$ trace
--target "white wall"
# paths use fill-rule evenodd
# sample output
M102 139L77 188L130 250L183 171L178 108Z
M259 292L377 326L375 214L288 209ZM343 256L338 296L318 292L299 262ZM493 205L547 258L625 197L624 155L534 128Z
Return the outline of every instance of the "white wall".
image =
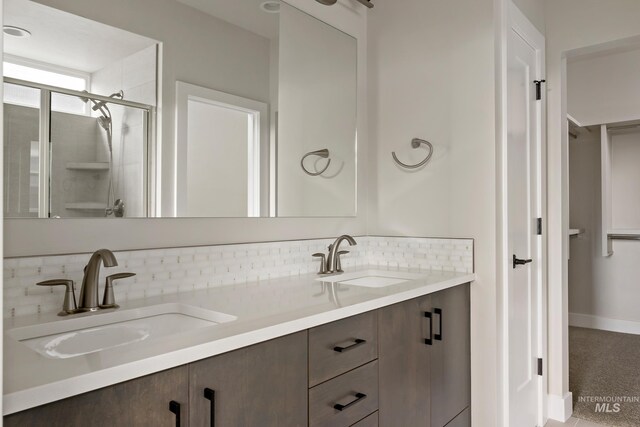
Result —
M570 239L569 282L569 312L606 319L640 322L640 313L637 303L640 299L640 287L637 279L640 275L640 243L632 241L614 241L614 254L609 257L602 257L600 226L601 213L600 182L600 134L596 131L589 133L581 131L579 138L570 140L570 227L584 229L585 233ZM619 137L613 137L613 171L618 166L633 166L626 171L636 174L635 187L627 199L629 203L635 202L635 206L625 206L625 211L635 215L636 222L640 212L637 197L632 202L631 197L637 196L639 179L637 166L640 161L640 134L634 133L616 141ZM636 153L628 153L629 144ZM617 143L623 143L624 147L616 147ZM617 187L614 179L614 195ZM622 152L616 153L621 148Z
M590 125L619 122L640 119L640 47L636 49L604 54L585 55L569 60L567 68L567 98L569 114L585 126Z
M568 391L568 330L563 326L568 324L568 243L569 213L568 182L568 152L566 115L566 89L563 85L566 77L566 52L572 50L639 35L638 17L640 13L640 2L633 0L545 0L545 18L547 49L547 63L548 149L547 153L548 179L549 293L549 325L555 325L549 329L549 392L558 396L565 396Z
M367 84L367 67L358 66L358 133L360 144L358 151L358 217L352 218L159 219L89 220L9 220L5 222L5 256L16 256L88 252L100 247L123 250L128 249L179 246L336 236L345 233L357 235L366 233L367 168L366 161L368 153L366 88ZM227 25L173 0L115 0L108 2L93 0L78 2L74 0L41 0L42 3L158 40L162 43L162 82L159 113L163 115L160 137L169 153L173 150L174 126L175 81L179 80L267 102L269 98L268 84L269 74L248 66L252 51L248 40L242 37L232 38L222 31ZM358 38L358 64L366 64L367 44L366 40L367 8L354 2L343 0L331 8L306 0L290 0L289 3ZM173 167L172 158L163 151L162 163L168 180L172 181ZM238 42L248 44L238 49ZM247 55L241 56L238 51L244 51ZM212 40L221 42L213 45Z
M449 1L399 0L376 2L369 16L369 56L370 134L375 150L372 160L372 189L370 231L374 234L471 237L476 239L475 268L478 278L471 288L472 362L472 416L474 426L497 426L496 253L496 181L494 23L492 0L455 0ZM413 137L425 138L434 144L435 153L430 163L420 170L408 172L396 166L391 157L392 150L405 162L420 160L425 151L411 149L410 142Z

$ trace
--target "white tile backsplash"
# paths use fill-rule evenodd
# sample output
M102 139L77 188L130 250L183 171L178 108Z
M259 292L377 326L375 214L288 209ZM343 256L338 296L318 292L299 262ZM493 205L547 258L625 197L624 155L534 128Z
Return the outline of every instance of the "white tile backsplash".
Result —
M101 284L107 275L125 271L135 272L136 276L116 282L114 289L116 301L125 301L166 294L185 292L228 284L248 282L280 277L302 275L317 271L319 260L310 256L317 252L326 252L333 239L306 240L162 249L114 252L120 266L111 268L101 268ZM358 245L343 248L351 252L342 259L343 268L366 265L473 273L473 239L448 239L365 236L356 238ZM56 311L60 309L64 296L64 287L42 288L35 285L38 281L59 278L73 279L76 283L76 294L80 290L84 268L91 254L54 256L4 259L4 308L3 317L8 317Z

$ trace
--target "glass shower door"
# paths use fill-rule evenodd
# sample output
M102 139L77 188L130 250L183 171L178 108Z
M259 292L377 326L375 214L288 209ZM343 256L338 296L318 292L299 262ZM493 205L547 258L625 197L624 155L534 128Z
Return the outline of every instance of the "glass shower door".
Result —
M13 84L4 83L4 178L3 184L4 204L4 217L9 218L46 217L48 213L46 194L46 187L47 177L42 172L45 167L46 156L42 156L41 137L41 90Z
M146 180L147 112L138 108L96 101L85 97L88 114L63 112L52 109L50 120L51 144L51 180L50 197L51 215L62 217L146 217ZM57 93L51 93L52 106L69 104L81 100L76 96Z

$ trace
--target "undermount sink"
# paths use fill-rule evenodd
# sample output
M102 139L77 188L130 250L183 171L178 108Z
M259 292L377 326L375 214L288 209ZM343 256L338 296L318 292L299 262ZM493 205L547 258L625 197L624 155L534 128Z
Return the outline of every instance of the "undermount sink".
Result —
M380 270L366 270L362 271L324 276L315 280L319 281L374 288L380 288L395 285L409 281L424 278L425 274L405 272L392 272Z
M9 336L21 342L33 350L48 358L59 359L69 358L96 352L145 340L165 337L236 320L235 316L180 303L170 303L135 309L131 309L97 314L31 326L16 328L8 331Z

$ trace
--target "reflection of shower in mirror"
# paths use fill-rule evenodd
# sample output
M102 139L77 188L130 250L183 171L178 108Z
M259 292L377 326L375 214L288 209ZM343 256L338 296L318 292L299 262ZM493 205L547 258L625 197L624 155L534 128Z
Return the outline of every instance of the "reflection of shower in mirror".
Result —
M114 190L113 155L113 136L112 115L110 109L105 101L98 101L85 97L80 97L84 103L91 102L93 111L99 111L101 114L97 119L99 126L105 130L107 137L107 143L109 151L109 172L107 196L106 203L105 216L113 215L117 217L123 217L125 210L124 201L119 198L115 200ZM111 98L124 99L124 92L121 90L108 96ZM124 143L125 128L126 124L123 124L122 138ZM83 92L88 94L87 90Z

